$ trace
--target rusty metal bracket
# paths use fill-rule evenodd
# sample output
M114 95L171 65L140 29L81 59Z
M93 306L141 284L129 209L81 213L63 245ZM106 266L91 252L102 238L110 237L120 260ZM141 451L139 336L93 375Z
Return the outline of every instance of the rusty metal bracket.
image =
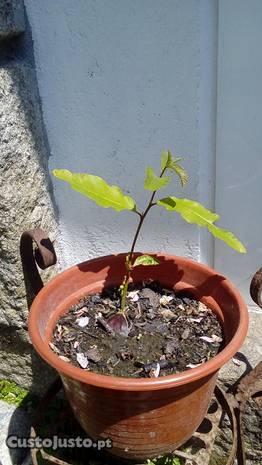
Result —
M262 407L262 362L260 362L254 369L243 378L241 380L237 388L237 391L235 397L236 401L238 404L235 410L236 416L238 423L238 465L246 465L245 450L245 444L243 432L243 424L242 420L245 409L246 404L249 399L254 398L260 408Z
M43 283L38 270L37 265L42 269L45 269L55 264L57 260L55 251L52 243L47 234L41 228L25 231L22 235L20 241L20 253L21 259L27 294L28 305L30 306L34 298L43 287Z

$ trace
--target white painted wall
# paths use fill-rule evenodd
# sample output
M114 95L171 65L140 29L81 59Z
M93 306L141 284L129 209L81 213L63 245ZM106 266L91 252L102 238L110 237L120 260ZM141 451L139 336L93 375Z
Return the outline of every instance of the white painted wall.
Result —
M185 193L186 197L199 198L212 206L211 184L214 142L212 137L215 121L213 109L215 102L213 46L216 12L216 0L166 0L162 2L155 0L75 0L25 0L27 15L31 26L43 113L51 151L50 168L66 168L79 172L84 171L102 176L110 183L117 184L136 198L141 208L149 196L143 192L144 167L149 164L158 169L161 149L168 148L185 158L184 164L191 176L191 182ZM63 252L63 267L93 256L127 250L138 218L130 213L103 210L71 190L62 182L54 180L55 196L59 210L60 230L60 248ZM138 244L140 250L161 250L196 258L200 257L200 238L198 229L163 211L154 210L148 220ZM203 235L202 240L203 260L210 260L210 252L205 253L207 241ZM182 194L178 183L162 194L173 193ZM203 164L201 167L200 148L203 155Z
M262 266L262 219L261 210L262 188L262 94L261 90L262 76L262 4L261 0L219 0L219 44L218 67L218 102L217 125L216 180L216 211L221 214L225 225L235 231L245 244L248 250L248 254L241 257L234 251L225 249L219 241L215 242L215 267L228 276L242 291L248 302L250 280L255 271Z
M244 293L248 300L250 278L262 262L262 245L261 240L262 220L259 215L259 202L262 192L261 174L262 166L261 147L262 95L260 90L262 79L262 63L259 45L262 41L262 2L258 0L167 0L160 2L156 0L75 0L25 0L26 9L32 32L40 93L51 154L50 168L66 168L100 175L110 183L118 185L135 197L142 209L149 195L143 191L144 167L149 164L157 169L161 150L166 147L185 158L184 164L191 176L191 182L184 195L199 200L222 215L220 225L233 230L248 247L248 256L241 256L219 241L213 241L207 232L185 223L173 215L161 210L152 211L138 244L139 250L160 250L184 255L209 263L228 276ZM58 241L60 260L63 267L93 256L128 250L138 218L134 214L104 210L72 191L60 181L54 180L55 197L59 213L60 235ZM183 195L178 183L162 195L173 192Z

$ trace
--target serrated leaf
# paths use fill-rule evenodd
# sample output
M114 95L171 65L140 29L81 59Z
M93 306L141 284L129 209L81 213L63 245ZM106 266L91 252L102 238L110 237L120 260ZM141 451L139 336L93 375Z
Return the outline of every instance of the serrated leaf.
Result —
M148 255L142 255L137 257L132 267L135 267L141 265L147 266L152 265L157 265L160 263L159 260L152 256Z
M187 182L188 182L189 178L188 174L184 168L176 162L173 162L171 167L169 168L171 169L177 174L180 180L182 187L184 187Z
M171 153L170 151L163 151L161 155L161 166L162 170L165 168L171 170L177 174L183 187L188 182L189 178L188 174L186 171L179 163L181 160L181 158L174 158Z
M124 195L120 188L117 186L107 184L101 177L83 173L73 173L68 170L63 169L57 170L57 169L52 172L54 176L63 181L68 182L71 188L89 198L99 205L105 208L112 208L117 211L128 210L135 210L136 206L133 198L129 196Z
M212 212L206 208L201 204L195 201L188 199L183 199L172 196L160 200L156 203L170 211L175 211L179 213L183 218L186 222L196 224L202 227L206 227L215 237L223 241L232 248L236 250L241 253L246 253L246 250L243 244L236 238L232 232L228 231L217 226L213 224L220 217L216 213Z
M161 177L160 177L156 175L151 167L147 167L146 170L146 175L144 183L144 187L146 190L155 191L164 187L170 182L171 178L167 176Z

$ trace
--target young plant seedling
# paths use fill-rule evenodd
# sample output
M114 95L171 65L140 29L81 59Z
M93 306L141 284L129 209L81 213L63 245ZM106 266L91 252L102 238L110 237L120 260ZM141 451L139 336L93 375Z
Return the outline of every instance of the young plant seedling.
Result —
M181 158L177 158L173 157L170 151L163 151L161 155L161 167L160 176L156 175L154 171L151 167L146 167L146 174L144 182L144 189L151 192L148 204L144 211L140 212L137 208L135 200L131 197L124 194L121 189L117 186L107 184L102 178L94 175L82 173L73 173L65 169L57 169L53 170L53 175L59 179L69 183L70 187L92 200L100 206L106 208L112 208L117 211L128 210L139 216L139 221L136 229L131 247L125 258L125 266L126 272L122 284L120 285L121 305L117 314L110 317L107 322L114 331L121 334L128 334L126 314L127 309L126 300L127 293L132 274L133 269L138 266L149 266L153 265L157 266L159 262L154 256L146 255L140 255L134 259L134 252L138 237L144 221L152 207L157 207L164 208L169 211L179 213L184 220L189 223L193 223L201 227L206 227L213 236L223 241L230 247L241 253L247 253L244 245L236 238L232 232L221 228L214 223L219 219L219 215L209 210L198 202L185 198L181 198L173 196L157 199L155 198L157 193L160 189L166 187L171 181L173 173L178 177L183 188L188 181L189 177L186 171L180 164Z

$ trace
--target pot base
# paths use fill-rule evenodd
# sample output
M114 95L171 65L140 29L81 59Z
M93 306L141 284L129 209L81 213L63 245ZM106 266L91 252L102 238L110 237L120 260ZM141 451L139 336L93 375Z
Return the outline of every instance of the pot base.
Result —
M143 461L150 457L154 457L168 453L179 447L189 439L201 423L207 411L214 389L217 377L216 373L215 375L194 383L185 387L172 388L166 391L142 392L114 391L114 395L107 389L98 389L85 384L80 384L69 378L62 376L62 380L66 395L76 418L88 435L94 440L111 438L114 447L107 452L121 458Z
M195 262L178 257L161 254L157 255L160 265L153 267L136 267L133 278L136 282L149 279L157 280L164 286L177 290L188 289L199 299L212 308L219 316L222 323L226 342L225 348L215 357L198 367L178 374L152 379L117 378L84 371L65 362L52 352L49 346L51 332L58 315L66 311L69 305L78 300L81 293L93 292L104 287L118 285L122 282L125 271L125 254L91 260L73 267L54 278L38 295L32 305L29 320L29 331L34 346L41 356L60 373L68 399L77 419L92 438L109 437L113 440L114 446L111 453L119 457L135 460L141 460L171 451L186 441L200 424L207 410L214 388L218 371L238 350L246 335L248 324L248 317L246 306L238 292L227 279L208 267Z

